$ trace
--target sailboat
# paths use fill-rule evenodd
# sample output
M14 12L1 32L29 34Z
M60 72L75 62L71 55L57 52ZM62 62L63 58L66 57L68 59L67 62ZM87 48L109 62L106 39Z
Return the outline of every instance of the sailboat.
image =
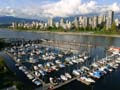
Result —
M69 79L73 78L72 77L69 73L65 73L65 76Z
M78 76L81 74L76 70L73 70L72 74L73 72L73 75Z
M68 79L65 75L61 75L60 77L63 81L67 81Z

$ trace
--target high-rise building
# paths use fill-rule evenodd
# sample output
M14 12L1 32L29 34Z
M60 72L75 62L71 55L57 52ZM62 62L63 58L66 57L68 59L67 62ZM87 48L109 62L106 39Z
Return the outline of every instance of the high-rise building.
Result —
M53 20L54 19L50 18L48 20L48 26L52 27L53 25Z
M79 26L82 27L83 27L83 16L80 16L79 19Z
M63 27L64 25L64 19L62 17L60 21L60 26Z
M92 17L87 18L89 19L88 22L88 26L92 26L93 19L92 18Z
M73 24L69 21L66 21L66 23L67 29L71 29L72 25Z
M102 15L98 16L98 24L101 25L101 24L106 22L106 16L105 15Z
M119 19L115 19L115 23L118 28L120 24L120 20Z
M106 23L106 29L112 28L111 27L111 26L113 22L114 18L114 11L110 10L108 13Z
M12 22L12 27L14 30L17 26L17 23L16 22Z
M79 18L75 17L74 22L75 27L78 28L78 19Z
M98 23L98 16L94 16L93 19L92 26L93 28L97 27Z
M83 26L84 28L87 27L89 22L88 21L88 17L84 16L83 19Z

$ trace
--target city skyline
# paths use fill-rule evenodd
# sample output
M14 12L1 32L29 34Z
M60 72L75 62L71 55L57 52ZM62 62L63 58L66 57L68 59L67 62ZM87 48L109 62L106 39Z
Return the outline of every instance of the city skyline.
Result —
M120 13L120 2L119 0L113 1L115 0L108 0L110 1L104 0L73 0L75 1L67 0L18 0L1 0L0 3L0 16L13 16L27 18L35 18L37 19L42 18L55 17L59 16L60 17L66 17L78 15L91 14L97 13L101 14L109 10L112 10L116 12L114 13Z

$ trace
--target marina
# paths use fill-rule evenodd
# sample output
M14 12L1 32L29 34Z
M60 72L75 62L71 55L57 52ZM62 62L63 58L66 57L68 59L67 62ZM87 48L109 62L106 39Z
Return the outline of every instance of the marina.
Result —
M66 50L65 47L61 49L60 45L57 47L50 45L52 44L44 45L46 41L47 40L41 40L43 41L38 43L28 42L23 42L18 44L16 43L10 47L6 48L5 51L9 56L11 56L16 63L15 66L26 75L26 76L32 83L37 86L42 87L43 90L52 89L56 89L71 82L75 80L77 80L87 85L90 85L96 83L96 81L103 77L108 73L112 72L113 71L119 67L120 60L120 56L119 49L111 50L111 47L108 55L107 53L105 57L101 59L95 60L96 58L92 58L92 56L90 54L89 46L87 51L83 51L81 52L72 50L71 48ZM91 63L90 60L92 59L93 59Z

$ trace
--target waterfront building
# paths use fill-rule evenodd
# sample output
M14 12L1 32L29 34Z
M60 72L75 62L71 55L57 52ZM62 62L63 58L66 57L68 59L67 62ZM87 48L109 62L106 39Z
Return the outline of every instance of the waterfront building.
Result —
M119 20L120 19L115 19L116 26L119 26L119 22L120 24Z
M64 27L64 23L65 25L64 20L62 17L60 21L60 26L63 27Z
M98 25L102 25L106 23L106 16L105 15L101 15L99 16L98 17Z
M83 16L80 16L79 19L79 27L83 27Z
M98 23L98 16L93 16L92 28L93 28L97 27Z
M73 22L75 27L78 28L78 18L76 16Z
M66 23L66 25L67 29L71 29L72 27L72 23L71 22L67 20Z
M102 24L103 20L103 15L99 15L101 16L98 16L98 23L99 25Z
M92 17L87 18L89 19L88 22L88 26L92 26L92 21L93 23Z
M108 13L106 23L106 29L112 28L111 27L111 26L113 22L114 18L114 11L110 10Z
M83 19L83 23L82 25L85 29L88 25L88 17L84 16Z
M16 22L12 22L12 27L13 29L17 28L17 23Z
M55 26L57 28L60 26L58 21L57 23L56 21Z
M47 28L48 27L48 23L44 23L44 28Z
M44 29L50 27L54 27L54 26L58 28L59 27L63 27L61 28L68 29L82 27L84 28L89 27L96 28L97 26L106 25L106 29L107 29L111 28L114 18L114 13L113 11L109 11L107 15L93 16L89 17L85 16L80 16L79 18L75 17L73 21L66 20L66 21L65 23L64 18L61 18L60 21L56 22L53 22L53 18L49 18L48 21L49 22L44 23L46 22L38 22L34 21L31 23L17 23L13 22L11 27L14 29L17 28L21 27L19 28L30 29L39 29L37 30L42 29ZM116 25L118 28L119 24L118 26L118 21L116 21Z
M115 19L115 23L118 31L119 29L120 31L120 20L119 19Z
M48 20L48 26L53 27L53 20L54 19L50 18Z

